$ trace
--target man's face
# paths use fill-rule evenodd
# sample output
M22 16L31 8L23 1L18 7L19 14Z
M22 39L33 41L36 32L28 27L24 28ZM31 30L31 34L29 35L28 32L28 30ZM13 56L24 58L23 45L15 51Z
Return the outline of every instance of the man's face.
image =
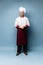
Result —
M22 18L24 15L24 11L20 12L19 13L19 14Z

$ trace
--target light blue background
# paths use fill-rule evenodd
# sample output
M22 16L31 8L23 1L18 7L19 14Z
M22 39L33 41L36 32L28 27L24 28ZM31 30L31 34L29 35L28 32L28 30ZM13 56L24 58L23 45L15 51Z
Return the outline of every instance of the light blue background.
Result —
M19 17L19 13L18 9L20 6L24 6L27 10L26 16L28 17L30 21L30 25L31 25L29 29L28 30L28 48L31 50L43 50L43 1L41 1L43 0L39 1L35 0L37 1L33 0L18 0L12 1L14 0L10 1L11 0L7 1L8 0L4 1L0 1L0 47L3 47L1 48L6 47L11 47L16 48L16 39L17 35L16 37L17 31L17 30L14 26L15 20L18 15Z
M43 0L0 0L0 65L43 65ZM29 54L27 56L23 53L21 53L17 58L16 53L16 48L17 50L16 46L16 42L17 36L16 37L17 31L18 30L14 27L14 23L17 16L19 16L18 8L21 6L23 6L27 9L27 13L25 15L29 18L31 26L30 27L29 29L28 27L28 33L27 31L28 35L28 49L31 51L27 53Z

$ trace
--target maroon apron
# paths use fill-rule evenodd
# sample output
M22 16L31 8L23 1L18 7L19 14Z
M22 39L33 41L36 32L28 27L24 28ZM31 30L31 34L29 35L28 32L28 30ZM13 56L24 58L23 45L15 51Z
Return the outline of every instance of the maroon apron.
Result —
M17 45L26 45L27 43L27 33L26 28L22 29L21 29L17 27L16 26L17 30Z

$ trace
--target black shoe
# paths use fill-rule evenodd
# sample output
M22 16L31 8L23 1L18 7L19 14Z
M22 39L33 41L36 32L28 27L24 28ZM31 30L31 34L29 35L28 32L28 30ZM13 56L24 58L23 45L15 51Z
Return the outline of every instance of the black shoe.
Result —
M28 55L28 53L26 52L23 53L26 55Z
M16 55L17 56L21 53L17 52Z

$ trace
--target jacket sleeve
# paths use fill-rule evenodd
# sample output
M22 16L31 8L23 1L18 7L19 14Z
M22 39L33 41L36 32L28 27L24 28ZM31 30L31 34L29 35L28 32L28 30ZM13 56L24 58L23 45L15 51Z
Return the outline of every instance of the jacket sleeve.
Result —
M16 18L14 25L16 28L18 26L18 22Z
M29 27L30 27L30 23L28 17L26 21L26 26Z
M18 19L16 18L14 26L18 29L19 28L18 23Z

